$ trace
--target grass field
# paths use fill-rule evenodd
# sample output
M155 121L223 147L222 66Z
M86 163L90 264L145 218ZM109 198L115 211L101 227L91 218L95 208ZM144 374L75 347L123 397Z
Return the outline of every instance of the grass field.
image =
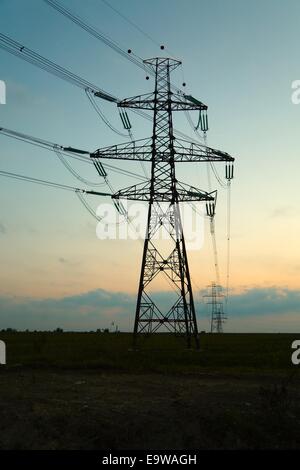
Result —
M186 349L183 339L163 334L142 340L138 351L131 351L131 335L120 333L0 333L0 338L7 344L7 366L0 366L0 449L165 449L291 448L300 448L300 380L297 367L291 364L291 343L300 336L295 334L202 334L200 351Z
M165 334L159 334L140 340L138 352L132 351L132 334L120 333L40 333L0 333L0 339L6 342L8 368L19 364L32 367L87 368L96 368L108 371L180 373L195 373L203 371L217 371L224 370L240 372L279 371L286 371L291 369L291 342L300 336L292 334L200 334L200 351L187 349L184 339Z

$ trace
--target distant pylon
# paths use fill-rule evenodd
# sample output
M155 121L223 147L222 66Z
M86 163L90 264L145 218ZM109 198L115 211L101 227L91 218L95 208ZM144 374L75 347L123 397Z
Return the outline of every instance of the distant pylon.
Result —
M223 301L224 295L221 294L222 288L221 286L216 284L217 283L212 282L210 286L211 291L212 292L208 295L203 296L207 299L206 303L211 305L211 333L215 332L218 333L223 333L223 324L227 318L225 316L223 309Z

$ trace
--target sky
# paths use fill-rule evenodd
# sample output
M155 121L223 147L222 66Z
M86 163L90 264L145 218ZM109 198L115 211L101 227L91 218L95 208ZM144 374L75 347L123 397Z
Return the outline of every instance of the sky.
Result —
M226 331L299 331L300 259L298 237L300 227L298 186L300 165L298 157L300 106L291 103L292 82L300 78L299 39L300 4L298 0L185 0L126 0L108 0L119 14L101 0L60 0L63 4L116 42L125 50L130 49L142 58L169 55L182 60L182 66L173 73L172 82L179 87L186 81L185 91L207 104L209 120L208 145L227 152L236 158L234 179L232 183L230 285ZM0 327L37 328L93 329L106 327L115 321L125 330L131 329L140 268L142 242L131 240L99 240L96 236L96 221L80 203L75 193L57 190L1 177L0 252ZM98 148L128 140L111 131L98 117L83 91L15 57L0 49L0 79L6 82L6 105L0 105L0 126L62 144L93 151ZM153 91L153 80L145 80L145 73L62 16L42 0L0 0L0 31L19 42L115 95L122 98ZM79 187L85 186L68 173L55 154L0 135L0 169ZM199 250L189 250L189 259L201 329L209 329L209 311L203 300L206 287L214 278L213 255L208 223L206 219L203 244ZM221 281L225 285L226 271L226 192L212 175L212 188L218 190L216 229ZM178 168L179 178L204 190L209 190L205 164L197 163ZM135 138L151 136L151 124L130 113ZM106 102L99 102L100 107L119 130L121 125L116 106ZM174 119L176 127L195 139L195 134L183 113ZM116 190L134 183L131 178L110 173L109 178ZM72 161L75 169L86 178L97 181L97 174L87 165ZM116 163L117 165L142 174L138 163ZM95 209L105 198L91 198L87 199ZM152 39L131 25L121 15L125 15ZM157 286L161 295L167 297L166 286ZM224 178L224 164L218 164L218 173ZM108 191L106 186L98 186L99 191ZM161 51L157 44L165 44L165 50Z

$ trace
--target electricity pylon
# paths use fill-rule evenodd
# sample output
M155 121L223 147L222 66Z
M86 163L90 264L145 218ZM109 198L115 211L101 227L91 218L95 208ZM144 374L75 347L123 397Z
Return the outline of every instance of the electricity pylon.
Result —
M226 320L226 318L223 309L223 303L222 299L225 296L221 294L222 287L213 282L212 282L210 287L211 291L211 294L203 296L208 299L211 299L205 302L211 305L211 333L215 332L218 333L223 333L223 324Z
M168 331L186 335L187 347L191 347L193 337L196 347L199 348L198 330L185 242L178 203L192 201L205 201L210 215L214 212L215 191L209 193L180 182L176 179L175 162L221 161L233 162L234 158L226 153L198 144L175 138L173 130L172 112L198 110L202 125L207 131L207 106L191 96L172 92L170 84L170 73L182 63L177 60L166 58L152 58L143 62L155 71L155 88L154 93L127 98L117 103L120 108L136 108L153 111L153 128L152 137L96 150L91 156L94 159L115 159L145 161L151 162L151 177L148 181L120 190L113 195L112 199L125 199L141 201L147 201L149 205L147 223L137 301L134 328L134 345L140 333L153 333L162 328ZM173 285L177 293L175 302L168 308L159 308L150 291L150 284L159 276L165 276ZM159 246L157 235L161 227L168 232L170 246L165 254Z

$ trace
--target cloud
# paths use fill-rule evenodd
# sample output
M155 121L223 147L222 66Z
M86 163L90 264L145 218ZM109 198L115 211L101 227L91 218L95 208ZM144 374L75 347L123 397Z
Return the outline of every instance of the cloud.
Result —
M123 293L113 293L100 289L88 292L82 294L51 299L41 299L1 296L0 299L0 325L4 328L10 327L22 330L26 329L51 330L57 327L61 327L67 330L71 330L78 331L109 327L112 321L114 321L123 328L128 329L128 319L132 317L133 308L135 300L135 296L131 296Z
M279 207L272 212L271 214L271 218L284 218L293 217L297 215L297 211L294 207L288 206L281 206L283 207Z
M230 315L235 316L250 316L261 315L259 316L274 314L295 313L299 313L299 327L300 325L300 291L296 290L290 290L286 288L270 287L272 288L257 288L249 289L242 293L233 295L230 299Z
M58 260L59 263L64 265L66 266L75 267L80 265L81 263L78 261L74 261L63 257L59 257Z
M41 299L0 296L0 324L2 328L6 328L50 330L60 327L65 330L82 331L109 327L113 321L123 331L131 331L135 313L136 295L122 292L113 292L100 289L76 295L50 299ZM296 329L300 330L300 291L273 287L264 289L254 288L231 296L228 305L228 313L229 321L226 331L292 331ZM209 317L209 306L202 304L195 305L198 312L199 329L208 329ZM174 300L173 292L156 292L154 296L162 310L168 309ZM205 292L200 292L201 297Z
M11 79L6 80L7 92L7 96L9 97L9 101L19 107L26 107L31 106L35 104L45 104L45 97L33 93L32 89L20 82L17 82Z

